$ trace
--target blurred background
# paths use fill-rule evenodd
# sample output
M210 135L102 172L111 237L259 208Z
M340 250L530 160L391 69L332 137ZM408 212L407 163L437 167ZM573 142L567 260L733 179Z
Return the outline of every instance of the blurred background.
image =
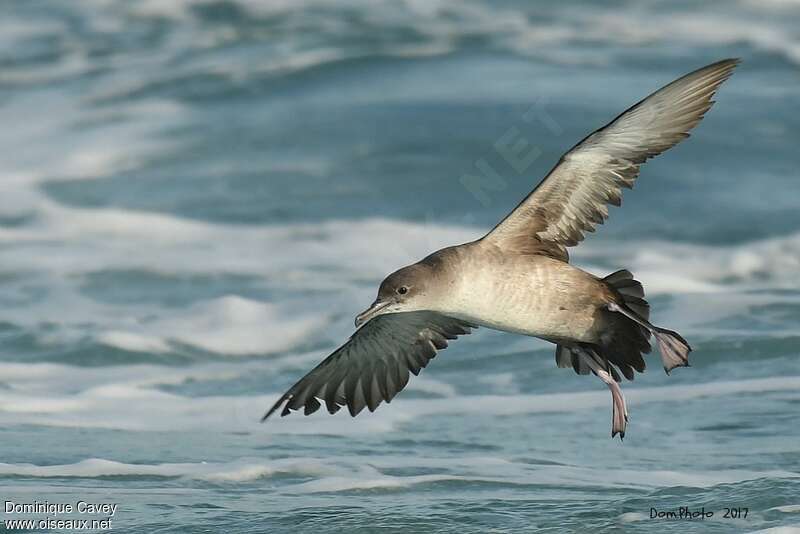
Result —
M751 532L800 525L800 348L800 176L800 3L792 0L563 2L414 0L350 1L37 0L0 3L0 495L15 502L88 500L119 503L113 530L157 532L444 532L594 531ZM439 247L478 238L527 194L567 148L653 90L687 72L728 56L744 60L690 140L644 166L640 181L608 223L572 253L575 263L600 276L627 266L644 282L656 322L684 333L694 347L693 367L665 376L654 354L648 372L625 386L632 418L624 444L609 438L611 398L601 381L555 367L552 346L533 339L480 330L444 352L390 405L360 416L297 415L259 425L258 419L277 396L351 334L353 316L366 307L383 275ZM536 156L517 170L499 155L495 145L508 137L525 139ZM703 522L651 521L649 509L672 510L680 505L716 512ZM723 519L725 507L749 507L747 519ZM498 177L475 180L488 165Z

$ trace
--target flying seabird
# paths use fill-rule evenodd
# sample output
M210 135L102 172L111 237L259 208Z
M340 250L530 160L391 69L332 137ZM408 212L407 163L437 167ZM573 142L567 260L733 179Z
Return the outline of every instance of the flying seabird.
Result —
M263 417L262 422L283 405L282 416L303 408L306 416L318 410L323 402L331 415L345 405L354 417L366 407L373 412L383 401L390 402L409 380L409 372L416 375L451 341L479 326L545 339L556 344L555 357L558 367L572 367L578 374L594 373L612 390L612 436L624 437L628 415L620 385L620 373L629 380L646 369L642 354L649 353L651 336L655 338L666 374L676 367L689 365L690 344L677 332L651 325L643 287L628 270L619 270L601 279L570 264L567 247L575 246L608 217L608 204L621 205L622 188L632 188L643 163L685 139L714 103L712 97L720 85L731 75L739 59L726 59L689 73L648 96L588 136L563 155L554 168L523 201L485 236L475 241L438 250L415 264L401 268L384 279L373 304L355 318L356 330L349 340L290 388Z

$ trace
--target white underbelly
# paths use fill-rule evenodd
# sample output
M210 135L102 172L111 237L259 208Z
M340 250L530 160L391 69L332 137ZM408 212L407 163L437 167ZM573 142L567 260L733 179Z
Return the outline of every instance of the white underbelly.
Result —
M494 270L462 287L457 298L459 302L451 314L479 325L499 330L548 339L570 339L580 341L593 341L595 337L595 308L587 303L587 299L574 292L582 289L568 278L571 273L547 268L539 265L534 265L522 272L518 269Z

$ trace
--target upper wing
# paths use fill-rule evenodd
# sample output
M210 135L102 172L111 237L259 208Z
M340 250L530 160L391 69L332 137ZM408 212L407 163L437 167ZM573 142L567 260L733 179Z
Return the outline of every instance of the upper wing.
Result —
M689 136L688 131L698 124L713 103L711 99L721 83L729 77L740 60L727 59L697 70L667 85L628 109L607 125L591 134L565 154L556 166L524 200L484 238L506 248L518 250L530 250L567 260L566 247L575 245L584 238L584 232L593 232L597 224L602 224L609 214L607 204L621 205L622 187L631 188L638 175L640 166L648 159L668 149Z
M275 403L262 420L266 419L283 404L282 417L303 407L306 416L319 409L321 399L331 414L337 412L342 406L347 405L352 416L356 416L366 406L373 412L382 401L390 402L406 385L409 379L409 371L416 376L436 354L437 350L447 348L447 340L455 339L460 335L469 334L473 325L434 312L409 312L381 315L369 321L354 333L349 340L293 386Z

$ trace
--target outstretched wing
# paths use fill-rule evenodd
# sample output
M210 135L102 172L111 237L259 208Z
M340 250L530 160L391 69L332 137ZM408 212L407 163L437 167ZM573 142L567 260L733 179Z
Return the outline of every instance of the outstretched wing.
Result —
M318 410L323 401L331 415L346 405L354 417L366 407L373 412L382 401L390 402L408 383L410 372L417 376L438 351L447 347L447 341L469 333L474 326L459 320L433 312L407 312L381 315L369 321L354 333L349 340L293 386L275 403L261 421L266 419L282 405L282 417L303 407L306 416Z
M670 148L689 136L689 130L696 126L713 104L712 98L716 90L731 74L739 59L727 59L692 72L660 89L624 112L607 125L591 134L565 154L556 166L524 200L484 238L506 249L536 252L567 260L566 247L573 246L582 240L585 232L593 232L608 216L608 204L621 205L622 187L632 188L643 162Z

